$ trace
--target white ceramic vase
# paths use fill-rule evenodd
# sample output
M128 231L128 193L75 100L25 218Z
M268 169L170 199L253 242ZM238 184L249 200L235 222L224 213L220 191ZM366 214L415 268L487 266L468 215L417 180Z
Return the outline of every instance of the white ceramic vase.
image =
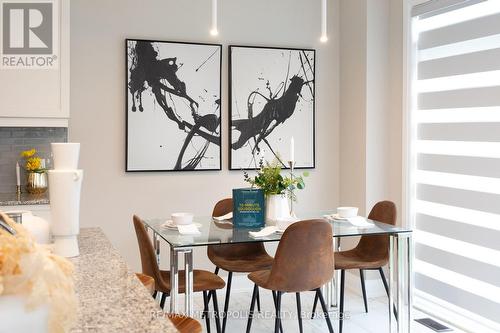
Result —
M287 197L283 194L274 194L266 196L266 225L276 225L277 221L280 220L286 219L290 217L290 211Z
M51 143L51 146L53 158L53 166L55 170L73 170L78 169L79 154L80 148L80 143Z
M19 333L28 333L37 332L44 333L48 332L49 310L47 305L40 306L32 310L26 310L26 299L24 296L12 295L0 296L0 333L10 333L14 332Z
M79 233L79 219L80 197L81 188L83 176L83 170L48 170L49 181L51 212L51 230L54 240L54 252L59 255L66 257L74 257L79 255L77 236Z

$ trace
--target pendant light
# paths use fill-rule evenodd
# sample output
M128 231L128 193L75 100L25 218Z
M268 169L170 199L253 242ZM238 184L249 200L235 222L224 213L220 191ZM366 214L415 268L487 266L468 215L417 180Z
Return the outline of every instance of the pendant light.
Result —
M321 33L320 42L325 43L328 41L327 32L327 0L320 0L322 1L321 8Z
M218 35L217 18L217 0L212 0L212 26L210 32L210 33L212 36L216 36Z

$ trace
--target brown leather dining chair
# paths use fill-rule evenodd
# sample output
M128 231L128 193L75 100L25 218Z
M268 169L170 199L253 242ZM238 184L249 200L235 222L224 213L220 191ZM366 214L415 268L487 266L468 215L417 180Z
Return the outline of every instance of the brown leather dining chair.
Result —
M303 332L300 299L300 292L311 291L316 291L316 296L319 298L330 333L334 332L320 287L332 279L334 273L332 262L334 262L333 245L333 234L331 225L323 219L316 219L297 222L289 226L281 237L271 269L249 273L248 278L254 283L254 287L246 331L250 332L256 298L256 294L259 287L273 291L276 311L275 320L275 333L280 330L281 322L281 298L283 293L287 292L296 294L299 328Z
M162 293L160 307L164 308L165 299L170 293L171 288L170 283L170 271L160 270L156 258L151 240L141 219L134 215L133 220L135 230L138 241L141 258L142 269L142 273L153 278L155 282L155 291ZM210 333L210 319L208 313L208 294L212 296L217 332L221 332L220 319L218 308L216 290L224 288L225 284L224 280L215 274L211 272L203 270L193 270L193 292L203 292L204 304L204 308L203 312L206 320L207 330ZM178 280L179 286L179 293L185 293L185 270L179 270L179 276Z
M270 268L273 262L273 258L267 253L262 242L254 243L231 244L217 245L211 245L207 247L207 256L216 267L215 274L218 274L220 269L227 271L228 275L225 300L223 314L222 332L225 332L230 294L232 277L233 273L249 273ZM230 197L217 202L213 209L212 216L217 217L225 215L233 211L233 201ZM260 312L260 302L258 297L258 309Z
M379 272L387 294L389 294L388 285L382 267L388 263L389 255L389 236L385 235L372 235L370 236L362 236L357 246L351 250L336 252L334 266L336 270L341 270L340 291L340 304L339 309L340 313L339 320L339 333L342 333L343 321L344 298L345 276L345 270L352 269L359 269L363 297L364 301L365 311L368 312L367 301L363 270L378 270ZM381 201L374 205L368 217L368 219L392 225L396 225L397 211L395 204L390 201ZM313 305L313 317L317 303L317 296Z
M192 318L184 315L169 313L165 315L173 324L177 330L181 333L202 333L202 328L199 322ZM140 273L136 273L137 277L148 291L153 295L155 286L155 282L153 278L145 274Z

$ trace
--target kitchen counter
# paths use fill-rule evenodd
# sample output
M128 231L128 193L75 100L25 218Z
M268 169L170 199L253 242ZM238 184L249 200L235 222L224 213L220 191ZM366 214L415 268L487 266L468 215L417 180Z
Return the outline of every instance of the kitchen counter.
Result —
M82 228L79 237L80 256L69 259L75 264L76 284L76 291L79 303L77 317L77 324L70 332L178 332L170 320L158 314L162 314L161 309L127 265L119 254L113 247L100 228Z
M18 198L15 192L9 193L0 193L0 206L6 206L29 205L50 205L48 190L45 194L37 194L21 193L21 196Z

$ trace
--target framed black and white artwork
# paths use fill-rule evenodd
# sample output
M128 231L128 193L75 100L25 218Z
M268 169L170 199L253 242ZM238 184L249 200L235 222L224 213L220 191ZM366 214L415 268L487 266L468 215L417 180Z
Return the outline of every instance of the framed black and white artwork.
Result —
M230 92L229 96L230 124L230 169L256 169L261 158L270 161L276 159L281 163L283 168L287 168L290 157L290 141L293 136L295 143L295 158L296 168L315 168L315 50L309 49L278 48L270 47L236 46L229 46L229 80Z
M222 46L218 44L208 44L127 39L126 44L126 166L126 171L172 171L221 170L221 60Z

